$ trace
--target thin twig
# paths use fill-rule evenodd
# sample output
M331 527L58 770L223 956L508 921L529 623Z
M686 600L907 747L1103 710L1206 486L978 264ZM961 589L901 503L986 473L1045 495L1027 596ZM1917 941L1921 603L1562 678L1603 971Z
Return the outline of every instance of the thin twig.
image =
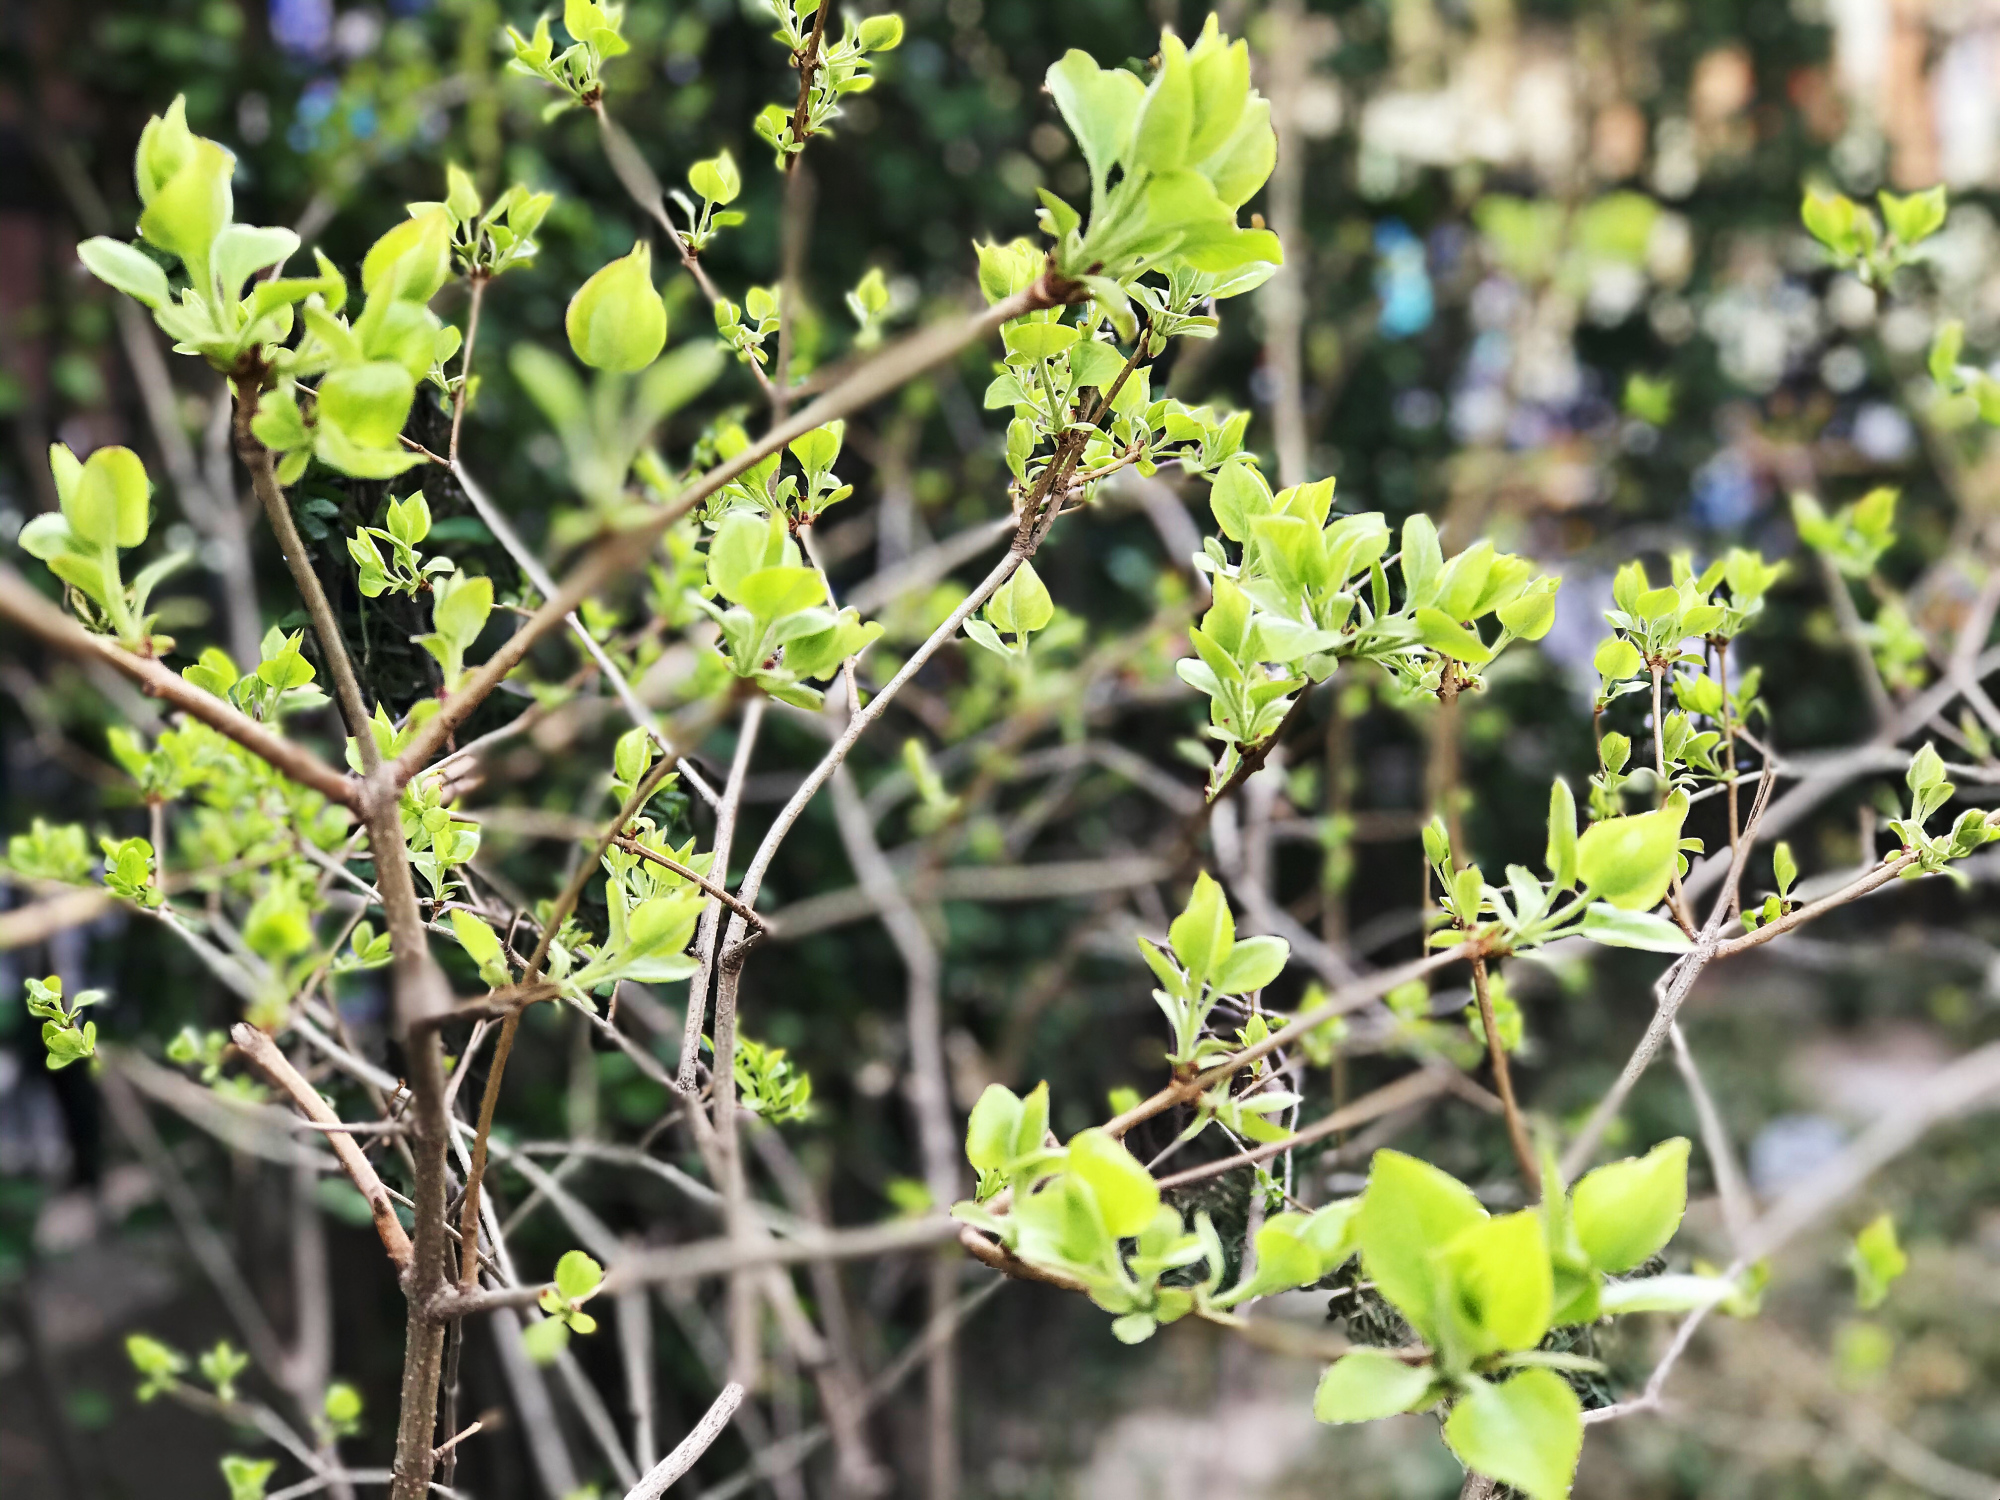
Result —
M626 1500L656 1500L689 1471L726 1429L744 1398L745 1387L732 1381L723 1387L697 1424L666 1458L642 1477L626 1496Z
M333 1129L327 1138L338 1160L368 1205L379 1237L399 1272L407 1271L412 1263L413 1246L399 1219L387 1189L373 1165L348 1133L339 1131L341 1120L297 1070L267 1034L241 1021L231 1028L231 1041L266 1078L309 1118Z

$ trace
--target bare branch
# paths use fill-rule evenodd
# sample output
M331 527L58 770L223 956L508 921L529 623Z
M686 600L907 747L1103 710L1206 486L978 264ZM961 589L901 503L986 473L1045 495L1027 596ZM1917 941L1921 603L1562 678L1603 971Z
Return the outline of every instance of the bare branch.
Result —
M765 1266L790 1266L825 1260L863 1259L930 1248L956 1240L960 1226L955 1220L939 1215L895 1220L855 1229L831 1230L791 1239L748 1240L726 1236L675 1247L643 1250L613 1259L601 1290L609 1295L627 1287L670 1281L698 1280ZM431 1317L443 1321L499 1307L521 1307L537 1302L542 1288L539 1284L448 1295L431 1305Z
M666 1458L642 1477L626 1496L626 1500L656 1500L689 1471L726 1429L745 1396L742 1384L731 1382L723 1387L697 1424Z

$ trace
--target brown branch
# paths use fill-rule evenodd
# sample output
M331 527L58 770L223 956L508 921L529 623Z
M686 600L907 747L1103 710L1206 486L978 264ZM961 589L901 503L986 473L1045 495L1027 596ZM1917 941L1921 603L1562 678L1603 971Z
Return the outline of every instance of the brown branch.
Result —
M1485 960L1476 954L1472 961L1472 981L1498 1094L1502 1103L1509 1140L1531 1198L1540 1194L1541 1174L1515 1095L1507 1051L1500 1037L1490 996Z
M277 478L274 455L252 432L251 425L258 399L255 387L241 381L237 385L233 432L238 455L250 473L253 487L279 543L286 564L309 614L341 715L357 746L365 772L373 772L381 759L369 725L369 713L338 622L294 522L285 493Z
M347 807L358 806L359 791L355 783L300 745L281 736L166 668L158 660L133 654L108 637L93 634L40 594L13 568L0 564L0 618L5 618L70 656L105 663L135 682L149 696L158 698L212 727L260 757L289 778Z
M351 1135L337 1132L339 1117L295 1068L266 1033L242 1021L231 1028L231 1040L247 1059L309 1119L329 1129L328 1141L357 1190L368 1204L379 1238L399 1273L407 1273L412 1265L413 1246L399 1219L385 1184Z

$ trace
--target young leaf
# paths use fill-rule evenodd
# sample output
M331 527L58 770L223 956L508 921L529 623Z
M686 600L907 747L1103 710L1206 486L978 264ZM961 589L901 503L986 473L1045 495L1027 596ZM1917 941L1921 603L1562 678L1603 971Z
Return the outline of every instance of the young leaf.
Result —
M1317 1388L1313 1405L1314 1418L1322 1423L1337 1424L1371 1421L1419 1408L1434 1384L1433 1372L1427 1364L1410 1365L1386 1350L1363 1348L1347 1353L1326 1370Z
M1022 1100L1003 1085L994 1082L985 1088L971 1111L967 1130L965 1150L970 1165L979 1172L999 1170L1016 1156L1014 1144L1022 1112Z
M566 1301L573 1303L582 1302L594 1294L603 1281L603 1268L596 1260L581 1250L571 1249L559 1259L553 1279L557 1290Z
M1194 984L1198 985L1225 961L1234 945L1233 917L1220 886L1205 871L1198 874L1186 908L1172 923L1169 930L1170 945Z
M1439 1260L1449 1282L1449 1304L1459 1333L1477 1354L1533 1348L1547 1331L1552 1313L1553 1275L1540 1211L1531 1209L1478 1221L1460 1232L1439 1251Z
M1423 1336L1435 1342L1445 1284L1432 1254L1437 1248L1488 1216L1469 1189L1438 1168L1396 1151L1380 1150L1372 1159L1369 1180L1354 1224L1365 1273Z
M1482 1382L1450 1411L1443 1428L1446 1443L1469 1469L1513 1487L1531 1500L1562 1500L1569 1492L1583 1440L1580 1401L1567 1383L1551 1370L1529 1369L1498 1385Z
M1567 890L1576 883L1578 868L1578 840L1575 802L1567 782L1558 777L1552 784L1548 817L1548 831L1545 849L1545 863L1557 890Z
M1677 798L1655 812L1604 820L1586 829L1577 842L1577 876L1594 895L1623 911L1646 911L1661 902L1673 878L1686 802Z
M1857 1305L1864 1310L1872 1310L1883 1303L1893 1282L1902 1276L1908 1267L1908 1257L1899 1244L1893 1217L1885 1213L1872 1220L1857 1236L1849 1252L1849 1264L1855 1278Z
M1579 1241L1594 1266L1610 1275L1626 1272L1643 1263L1671 1240L1685 1211L1687 1167L1690 1147L1687 1138L1676 1137L1661 1143L1644 1157L1627 1159L1593 1170L1578 1182L1572 1194L1572 1215Z
M601 370L629 372L644 369L658 357L668 335L665 305L651 281L649 245L639 240L628 255L601 268L588 279L571 300L565 316L565 328L575 353L585 363Z
M1593 902L1586 910L1579 930L1582 936L1602 944L1650 952L1681 953L1691 949L1692 942L1677 925L1663 916L1643 911L1623 911L1604 902Z
M1135 1236L1150 1223L1160 1208L1160 1195L1154 1179L1120 1141L1101 1129L1091 1128L1070 1139L1068 1170L1091 1187L1106 1229L1115 1239Z

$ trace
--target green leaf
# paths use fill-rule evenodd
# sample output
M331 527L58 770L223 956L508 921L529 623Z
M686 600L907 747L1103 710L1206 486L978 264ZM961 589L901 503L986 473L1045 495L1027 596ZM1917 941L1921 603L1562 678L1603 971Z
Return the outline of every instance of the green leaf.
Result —
M426 304L450 277L451 220L448 212L440 205L397 224L375 241L363 259L361 274L363 292L373 298L379 291L387 300Z
M1271 513L1274 499L1268 484L1253 463L1239 461L1226 464L1215 476L1211 488L1210 505L1218 526L1228 539L1241 543L1252 539L1252 522Z
M1080 337L1080 331L1072 325L1033 320L1009 325L1003 330L1003 338L1010 353L1037 361L1052 359L1075 345Z
M1433 1369L1425 1364L1409 1364L1385 1350L1363 1348L1344 1355L1325 1371L1315 1392L1313 1416L1322 1423L1337 1424L1367 1422L1421 1408L1434 1383Z
M816 569L803 566L763 567L736 580L733 599L761 620L775 620L813 607L825 599L825 583Z
M497 988L510 982L511 978L500 938L484 920L461 908L453 908L449 914L454 935L462 948L474 961L483 979Z
M144 542L148 531L149 480L139 457L128 448L113 446L96 449L83 464L61 505L70 528L77 538L95 547L135 547Z
M1091 1187L1107 1231L1115 1238L1134 1237L1152 1221L1160 1207L1160 1193L1152 1176L1118 1139L1099 1128L1090 1128L1070 1138L1068 1170Z
M524 1323L521 1332L522 1346L530 1361L538 1366L552 1365L568 1347L570 1333L567 1324L559 1318L548 1317L540 1320Z
M971 1111L967 1129L965 1149L968 1162L979 1172L1001 1170L1017 1155L1015 1143L1023 1109L1022 1100L1003 1085L994 1082L985 1088Z
M213 141L194 136L191 148L170 178L156 188L138 223L142 237L182 259L198 292L207 294L210 275L210 248L222 227L229 222L234 208L230 182L234 167L234 156Z
M1209 978L1217 994L1240 995L1262 989L1278 977L1289 958L1289 944L1284 938L1264 935L1237 940L1230 948L1227 957Z
M1419 1334L1435 1343L1447 1283L1433 1260L1433 1251L1488 1216L1469 1189L1440 1169L1398 1152L1380 1149L1372 1159L1368 1183L1354 1224L1365 1274L1376 1283L1379 1292L1402 1312Z
M1226 961L1234 944L1234 919L1220 886L1205 871L1198 874L1186 908L1169 926L1169 943L1193 985L1197 986Z
M1947 196L1945 187L1941 184L1922 191L1899 197L1886 191L1877 192L1883 212L1884 223L1902 246L1911 247L1932 235L1943 226L1947 213Z
M170 293L166 273L158 264L135 246L100 235L80 243L77 248L79 259L95 277L150 308L157 308L169 300Z
M1449 1305L1458 1329L1475 1354L1528 1349L1538 1344L1548 1329L1553 1309L1553 1277L1541 1214L1536 1208L1474 1222L1451 1239L1438 1254L1449 1288Z
M1890 1287L1908 1269L1908 1257L1899 1244L1893 1216L1884 1212L1861 1230L1850 1249L1849 1264L1855 1278L1857 1305L1864 1310L1871 1310L1880 1306L1887 1297Z
M667 325L665 306L650 277L650 246L640 240L626 257L613 261L592 275L572 298L565 315L565 328L574 351L585 364L608 371L635 372L653 363L666 343Z
M845 423L837 421L815 429L790 442L789 450L809 473L817 474L826 472L832 468L840 453Z
M1586 910L1579 930L1582 936L1605 945L1652 952L1677 953L1688 951L1692 945L1685 933L1669 919L1650 912L1621 910L1603 902L1594 902Z
M1964 343L1964 325L1962 320L1952 319L1940 324L1928 355L1927 368L1934 382L1945 392L1956 392L1963 383L1958 373L1958 366Z
M1594 1170L1579 1181L1572 1193L1572 1215L1578 1239L1593 1265L1610 1275L1626 1272L1646 1261L1672 1238L1685 1211L1689 1141L1677 1137L1661 1143L1644 1157L1627 1159Z
M553 1280L557 1290L568 1302L575 1303L584 1301L594 1294L603 1281L604 1274L602 1266L583 1250L571 1249L560 1258L555 1269Z
M695 163L689 170L688 181L695 192L707 202L727 204L735 200L741 189L740 173L729 151L725 148L716 158Z
M1660 903L1675 873L1679 841L1686 808L1685 799L1677 797L1655 812L1603 820L1586 829L1578 840L1577 865L1579 878L1592 894L1625 911L1644 911Z
M1576 810L1573 795L1566 781L1559 777L1552 782L1548 816L1545 864L1557 890L1567 890L1576 883L1578 867L1578 835L1576 829Z
M1622 637L1613 635L1599 643L1593 658L1593 665L1601 677L1607 682L1622 680L1636 675L1644 665L1644 658L1633 644Z
M402 462L398 442L414 398L415 380L404 366L391 360L373 360L333 370L324 377L318 389L318 418L322 426L330 424L354 444L364 448L392 450Z
M1130 169L1164 175L1186 165L1194 123L1195 105L1192 73L1184 43L1170 33L1161 35L1160 66L1139 107L1128 162Z
M1047 70L1046 84L1078 144L1089 167L1097 191L1101 196L1110 173L1126 153L1146 86L1137 76L1123 69L1103 70L1089 54L1073 48Z
M1681 1313L1717 1305L1737 1294L1736 1282L1717 1277L1679 1274L1658 1276L1605 1283L1597 1294L1598 1311L1605 1316L1647 1312Z
M1401 570L1404 582L1406 607L1419 608L1430 605L1434 600L1443 564L1441 548L1435 524L1420 512L1409 517L1404 524L1401 540Z
M1491 659L1492 652L1475 631L1461 624L1439 609L1427 607L1417 609L1415 616L1418 638L1425 645L1454 660L1474 665L1483 664Z
M250 277L271 267L280 266L296 252L300 242L296 233L287 228L229 224L217 234L211 249L214 278L226 298L236 298Z
M229 1500L264 1500L269 1480L278 1467L276 1461L269 1459L254 1460L231 1453L220 1460L220 1466L229 1494Z
M857 34L857 42L864 53L892 50L900 45L904 34L904 24L901 15L890 13L866 17L860 24Z
M1854 203L1843 195L1809 191L1804 198L1801 209L1801 220L1807 231L1835 254L1851 254L1857 213Z
M470 648L486 625L493 606L493 586L490 578L458 574L436 585L433 619L436 632L456 645L461 652Z
M1562 1500L1569 1492L1583 1440L1580 1402L1565 1380L1549 1370L1531 1368L1498 1385L1480 1382L1469 1395L1454 1406L1443 1427L1445 1440L1462 1462L1475 1472L1511 1486L1532 1500Z
M1023 560L990 598L984 610L986 619L998 630L1023 637L1046 627L1054 617L1054 607L1050 595L1030 562Z

